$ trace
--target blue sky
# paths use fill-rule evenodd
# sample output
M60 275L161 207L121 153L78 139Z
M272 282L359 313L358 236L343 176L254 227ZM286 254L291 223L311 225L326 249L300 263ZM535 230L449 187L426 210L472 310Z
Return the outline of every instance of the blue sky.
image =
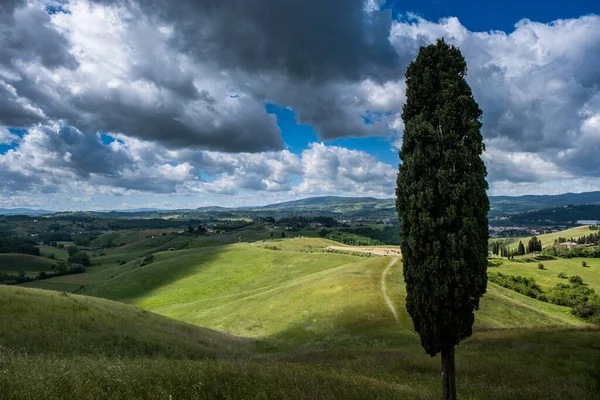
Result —
M529 1L517 0L491 1L474 1L458 0L448 1L414 0L386 0L382 7L393 11L396 18L401 18L408 12L416 14L430 21L435 21L450 16L456 16L466 28L472 31L482 31L499 30L509 33L513 31L516 22L525 18L535 21L547 23L560 19L575 18L588 14L596 14L600 11L600 7L597 1L574 0L570 1L545 1L533 0Z
M467 79L484 114L482 131L487 149L484 155L491 195L551 194L600 190L600 73L600 5L590 1L550 2L393 1L373 0L259 0L251 8L240 2L188 1L186 8L167 2L148 9L145 2L108 0L25 0L0 9L0 19L7 28L0 37L0 207L32 207L58 210L154 207L167 208L261 204L320 195L393 197L403 125L400 115L404 99L404 70L420 48L442 37L460 48L470 68ZM180 29L192 25L203 29Z

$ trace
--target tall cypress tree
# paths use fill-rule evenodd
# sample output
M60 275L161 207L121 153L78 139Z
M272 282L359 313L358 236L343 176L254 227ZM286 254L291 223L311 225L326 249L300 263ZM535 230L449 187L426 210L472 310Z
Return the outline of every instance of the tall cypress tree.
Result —
M397 186L397 210L402 223L401 238L404 274L407 292L406 306L426 352L432 356L441 353L444 399L456 399L455 368L455 346L471 335L474 315L487 286L488 220L489 201L487 195L486 169L481 157L484 147L480 122L482 114L465 79L467 68L466 63L459 49L440 40L436 44L423 47L406 71L406 103L403 108L402 116L405 126Z

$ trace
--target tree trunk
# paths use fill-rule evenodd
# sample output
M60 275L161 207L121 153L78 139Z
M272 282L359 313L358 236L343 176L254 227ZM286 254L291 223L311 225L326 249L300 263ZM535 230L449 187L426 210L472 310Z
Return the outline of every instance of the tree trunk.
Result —
M455 366L455 345L450 345L441 351L442 376L443 388L443 400L457 400L456 389Z

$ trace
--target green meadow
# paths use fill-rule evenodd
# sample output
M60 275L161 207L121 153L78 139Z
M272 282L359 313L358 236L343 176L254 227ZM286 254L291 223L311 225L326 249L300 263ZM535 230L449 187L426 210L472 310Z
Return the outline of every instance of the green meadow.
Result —
M217 237L166 236L142 239L96 253L87 272L24 284L30 288L0 287L2 367L0 390L8 398L98 398L131 399L195 398L384 399L431 399L440 398L439 357L429 357L422 350L407 313L401 261L393 257L327 252L326 247L340 244L319 238L290 238L244 243ZM596 399L600 392L600 330L572 315L569 308L544 303L490 283L476 316L474 335L457 348L458 395L467 399ZM542 260L547 269L539 271L536 260L495 261L489 272L533 276L543 286L559 283L558 272L582 275L584 282L600 291L600 264L588 260L589 268L583 268L579 259ZM31 287L67 292L36 290Z
M568 240L571 238L577 239L579 237L586 236L594 232L589 229L589 226L585 225L557 232L550 233L546 234L538 235L537 238L541 240L543 247L549 246L554 244L554 241L560 237L564 238ZM528 241L533 237L531 236L528 237L524 237L513 239L507 242L506 246L512 249L517 247L520 240L526 246Z

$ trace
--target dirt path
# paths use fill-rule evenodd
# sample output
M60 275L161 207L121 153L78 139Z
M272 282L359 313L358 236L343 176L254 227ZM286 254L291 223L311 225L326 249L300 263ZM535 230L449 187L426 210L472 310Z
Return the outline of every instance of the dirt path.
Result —
M399 319L396 311L390 299L387 295L386 290L386 285L385 283L386 277L392 266L398 261L398 257L396 257L391 260L386 269L382 272L381 283L381 288L382 292L387 304L395 319L399 324Z
M352 252L367 253L379 255L399 256L401 255L400 248L369 247L362 247L340 246L328 246L327 249L332 250L347 251Z

